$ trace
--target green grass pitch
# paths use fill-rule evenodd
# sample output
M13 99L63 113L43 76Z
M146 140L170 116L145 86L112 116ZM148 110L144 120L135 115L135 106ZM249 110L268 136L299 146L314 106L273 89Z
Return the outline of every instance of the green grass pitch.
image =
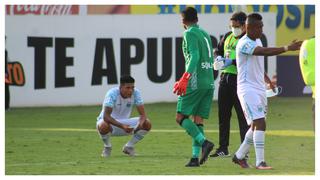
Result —
M104 175L315 175L315 141L311 110L311 97L297 98L269 98L269 105L267 123L267 130L265 146L265 155L267 163L274 167L274 170L266 171L259 171L253 168L249 169L242 169L231 162L231 158L210 159L202 166L198 168L188 168L184 167L191 155L191 139L175 121L175 115L176 103L167 103L145 104L146 112L153 125L153 129L143 140L136 145L137 157L128 157L121 152L122 147L131 137L113 137L111 141L113 146L112 156L106 160L100 156L103 145L95 129L96 118L101 110L101 106L66 107L20 108L13 108L5 113L5 175L93 175L97 174ZM218 146L218 133L217 102L213 101L212 110L209 120L206 120L205 128L206 136ZM229 151L232 155L239 146L240 140L235 111L231 121L231 130ZM250 148L249 163L253 166L255 160L254 149ZM137 115L137 111L133 111L133 116Z

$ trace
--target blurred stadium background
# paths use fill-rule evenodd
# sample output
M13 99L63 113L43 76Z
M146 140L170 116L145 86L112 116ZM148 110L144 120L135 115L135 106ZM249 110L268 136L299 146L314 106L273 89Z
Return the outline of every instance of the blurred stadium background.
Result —
M92 159L98 158L101 148L99 138L94 131L95 119L101 109L100 105L107 90L118 85L120 74L131 74L136 80L136 87L142 91L148 112L154 121L153 129L180 129L174 122L175 102L177 98L171 91L173 84L184 71L184 65L181 47L182 26L179 14L187 5L6 5L5 26L6 43L5 47L8 52L10 80L11 109L5 112L6 120L6 174L258 174L254 171L243 172L228 163L219 160L221 167L213 171L208 171L207 167L200 171L177 170L188 157L189 151L175 159L175 154L179 154L174 147L159 149L168 155L151 154L159 139L164 144L178 142L189 144L189 139L159 135L159 131L150 134L151 147L143 150L146 156L136 160L129 160L130 163L141 163L129 171L120 170L121 163L129 161L117 154L110 162L116 164L111 170L105 170L105 161ZM265 174L314 174L314 139L311 117L311 88L305 86L299 69L298 52L289 52L282 55L265 59L266 71L275 84L284 87L281 95L270 101L271 141L269 148L287 143L288 149L265 150L270 154L282 153L280 157L273 159L273 164L279 163L278 170ZM234 10L241 10L247 13L256 12L262 13L264 20L264 31L263 44L269 46L285 46L294 39L305 40L315 35L315 5L193 5L200 14L199 23L211 36L214 48L222 36L228 31L229 19ZM215 102L207 128L217 144L217 115ZM171 162L166 169L161 166L163 159ZM288 161L296 153L304 154L304 156ZM218 72L215 72L215 84L217 89L219 79ZM237 131L231 135L234 140L239 140ZM233 116L232 129L237 130L236 122ZM288 163L296 165L291 169L286 169ZM235 143L230 146L235 150L239 143ZM149 142L144 142L141 146L146 146ZM82 153L80 149L89 151ZM283 120L279 125L277 120ZM217 94L216 90L214 100Z
M117 85L120 74L130 74L137 79L137 85L144 93L146 103L163 101L172 103L177 98L170 92L173 82L180 77L184 70L181 46L181 34L183 30L181 25L179 13L187 6L183 5L86 5L7 5L5 20L6 49L11 63L17 62L21 65L11 65L10 71L12 80L11 93L11 107L20 107L70 105L88 105L99 104L106 90ZM214 46L216 46L220 38L228 31L229 19L233 10L243 10L248 13L253 12L264 13L264 45L271 46L285 46L294 39L305 40L315 35L315 5L309 5L212 5L194 5L201 15L199 23L210 33ZM304 86L300 71L298 60L298 52L289 52L279 56L271 57L265 61L266 70L275 83L283 87L282 96L288 97L309 96L311 92L310 88ZM154 93L162 94L154 97ZM215 77L219 78L216 71Z

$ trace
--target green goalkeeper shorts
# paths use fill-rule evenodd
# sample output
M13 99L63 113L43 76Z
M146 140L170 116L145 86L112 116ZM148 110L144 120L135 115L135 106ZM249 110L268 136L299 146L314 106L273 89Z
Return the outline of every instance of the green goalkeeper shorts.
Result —
M208 119L210 112L213 96L214 89L197 89L197 90L189 91L183 96L179 96L178 98L177 107L177 113L178 113L189 116L190 115L199 116L203 118L204 119Z

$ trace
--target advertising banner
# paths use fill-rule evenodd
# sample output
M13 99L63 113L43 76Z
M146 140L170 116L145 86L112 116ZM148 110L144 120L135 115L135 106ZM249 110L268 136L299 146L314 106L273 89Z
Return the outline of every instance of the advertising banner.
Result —
M258 12L259 13L275 13L276 15L275 22L276 20L276 46L282 46L286 45L291 42L293 38L301 40L308 39L315 35L315 4L297 5L290 4L284 5L229 5L187 5L181 4L179 5L131 5L131 13L134 14L180 14L186 7L191 6L196 8L199 13L204 14L220 14L231 13L238 10L248 13ZM288 52L282 55L298 55L298 52Z
M78 15L79 13L79 5L6 5L6 15Z
M178 79L184 71L184 61L181 46L183 28L180 15L173 14L165 15L112 15L104 16L100 15L84 16L6 16L5 22L6 48L10 61L20 63L24 79L22 86L10 86L12 107L29 106L87 105L101 103L108 89L119 85L120 74L131 74L136 80L136 88L142 91L142 95L146 103L170 101L177 101L177 96L172 93L173 84ZM231 14L200 14L198 24L210 34L214 45L216 45L221 36L229 31L228 27ZM275 14L271 13L263 14L264 32L268 46L275 46L276 32ZM275 59L271 59L268 64L268 70L275 72ZM217 78L215 92L215 100L217 95L218 78Z

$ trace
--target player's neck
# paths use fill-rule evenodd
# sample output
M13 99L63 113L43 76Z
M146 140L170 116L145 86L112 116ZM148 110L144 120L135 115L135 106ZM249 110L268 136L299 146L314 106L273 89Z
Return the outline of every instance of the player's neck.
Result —
M124 99L130 98L126 96L125 95L125 94L120 91L120 96Z
M185 26L187 26L187 30L188 29L193 26L197 26L197 23L195 22L191 22L193 23L190 23Z
M247 35L251 40L255 40L257 39L253 36L247 33Z
M242 33L242 34L236 37L235 38L235 39L239 39L245 35L245 32Z

